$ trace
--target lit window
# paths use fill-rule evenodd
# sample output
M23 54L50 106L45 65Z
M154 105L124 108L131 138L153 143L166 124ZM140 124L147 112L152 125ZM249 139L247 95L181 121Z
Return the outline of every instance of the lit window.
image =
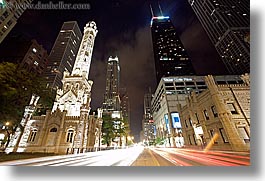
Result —
M192 125L192 120L193 119L189 118L189 123L191 127Z
M35 54L37 52L36 48L33 48L32 50Z
M218 114L214 105L213 107L212 105L211 109L214 115L214 117L218 117Z
M199 114L195 113L195 116L198 124L200 124L199 117L198 119L198 115Z
M245 127L238 127L238 129L240 136L244 139L245 143L249 143L250 141L249 135Z
M233 103L228 103L228 105L227 103L228 107L232 114L238 114L238 113Z
M219 128L220 133L224 143L229 143L227 136L223 128Z
M212 138L213 138L215 133L214 130L209 130L209 132ZM219 143L215 140L214 139L214 144L218 144Z
M34 61L34 65L38 66L39 63L36 61Z
M205 115L206 120L209 120L209 116L207 112L207 110L202 111L204 112L204 117Z

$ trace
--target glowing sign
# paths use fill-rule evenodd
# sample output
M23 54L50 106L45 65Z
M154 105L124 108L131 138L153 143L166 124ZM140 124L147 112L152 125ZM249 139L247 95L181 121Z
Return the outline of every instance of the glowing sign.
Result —
M168 114L165 114L164 117L166 125L166 127L169 134L170 132L170 130L168 118Z
M151 19L161 19L159 20L164 19L169 19L169 16L157 16L159 17L154 17Z
M171 113L172 122L173 126L173 128L181 128L181 125L180 120L179 113Z

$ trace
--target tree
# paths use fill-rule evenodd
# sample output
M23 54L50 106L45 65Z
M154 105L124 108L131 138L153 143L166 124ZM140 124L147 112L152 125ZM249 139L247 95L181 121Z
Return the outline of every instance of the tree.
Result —
M155 141L155 145L163 145L165 141L165 139L158 137L157 137Z
M48 89L46 88L46 84L43 78L36 74L28 71L22 68L16 64L7 62L4 62L0 64L0 108L1 106L0 113L0 123L5 124L6 122L10 122L10 135L16 130L17 126L20 126L20 122L26 105L28 105L31 97L34 93L38 95L44 99L50 96L50 94L47 94Z
M115 137L114 130L114 123L112 118L110 114L104 114L102 117L103 121L102 126L102 142L103 144L107 144L107 147L109 147L112 141Z

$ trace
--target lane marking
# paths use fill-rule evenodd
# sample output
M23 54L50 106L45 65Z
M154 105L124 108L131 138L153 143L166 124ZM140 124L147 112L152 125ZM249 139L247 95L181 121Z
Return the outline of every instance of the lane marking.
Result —
M156 166L160 166L159 162L157 160L152 153L150 149L148 149L148 151L150 154L156 165Z

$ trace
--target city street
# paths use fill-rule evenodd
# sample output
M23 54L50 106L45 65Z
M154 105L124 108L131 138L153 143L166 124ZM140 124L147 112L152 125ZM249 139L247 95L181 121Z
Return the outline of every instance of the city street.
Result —
M33 166L250 166L250 154L246 152L242 152L238 153L234 152L214 151L210 151L206 153L200 150L185 149L173 148L146 148L139 146L129 148L125 149L120 149L96 152L92 152L80 154L57 156L44 157L38 158L21 160L5 162L0 163L0 165Z
M185 149L173 148L152 148L152 154L156 156L153 158L156 158L163 157L164 159L169 161L176 166L249 166L250 164L250 154L247 152L237 152L215 151L211 151L205 152L202 150ZM157 162L160 164L157 166L167 166L160 162Z

